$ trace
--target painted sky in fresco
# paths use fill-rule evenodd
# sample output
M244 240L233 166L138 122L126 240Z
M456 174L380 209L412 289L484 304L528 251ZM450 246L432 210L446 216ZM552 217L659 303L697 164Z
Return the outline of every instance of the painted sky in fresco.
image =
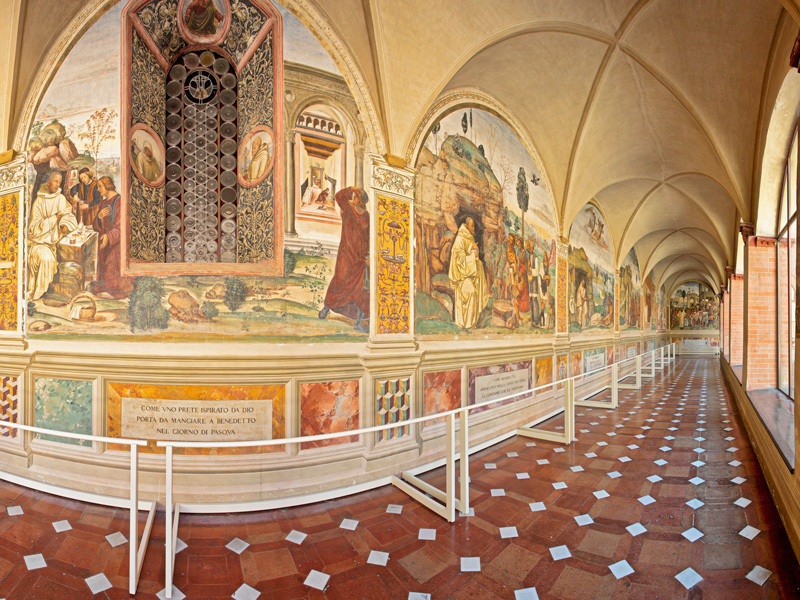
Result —
M598 265L609 273L614 273L612 246L607 225L605 225L599 243L590 237L590 232L588 226L593 212L599 220L605 224L603 217L599 210L592 205L586 205L576 217L570 229L569 239L572 246L583 248L592 264Z
M504 192L506 206L521 218L521 212L516 201L516 186L518 169L524 166L529 186L529 209L526 214L526 227L532 222L537 226L542 237L549 238L553 236L556 228L552 205L542 181L537 187L530 182L533 172L541 179L539 171L530 155L511 128L503 121L491 114L478 109L472 109L473 126L465 135L476 145L484 145L485 155L497 179L502 183L503 177L499 164L505 156L512 168L512 180ZM449 114L440 120L441 128L437 135L430 133L426 139L425 146L436 155L439 146L450 135L456 134L464 135L461 123L465 111L469 115L470 109L459 109Z
M119 114L120 100L120 23L123 1L110 8L83 36L75 45L62 64L45 94L38 110L36 119L46 124L56 118L65 126L80 152L84 150L83 144L75 135L94 111L107 107L114 108ZM278 6L284 20L284 59L339 74L334 62L309 30L284 7ZM120 156L119 140L115 138L104 142L99 151L100 158L115 158ZM115 129L119 130L118 118Z

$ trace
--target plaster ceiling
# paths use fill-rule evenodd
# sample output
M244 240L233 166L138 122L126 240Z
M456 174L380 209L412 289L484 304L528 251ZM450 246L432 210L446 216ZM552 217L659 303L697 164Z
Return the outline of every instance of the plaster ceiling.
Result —
M630 248L636 248L643 277L651 272L655 281L671 285L690 274L717 287L724 285L725 266L737 263L736 231L739 221L756 220L762 150L777 89L788 71L788 57L800 17L797 0L742 0L733 11L729 0L600 0L581 2L554 0L445 1L329 0L286 1L298 13L305 5L322 17L352 59L376 113L387 153L412 159L421 138L418 130L432 126L430 110L440 98L459 90L477 91L497 101L523 130L521 136L533 142L554 197L562 235L567 236L572 220L586 203L593 200L605 211L619 266ZM15 82L17 112L29 92L31 77L54 39L42 35L42 7L47 3L49 32L63 30L77 10L98 0L67 0L57 3L29 0L20 47L25 56Z

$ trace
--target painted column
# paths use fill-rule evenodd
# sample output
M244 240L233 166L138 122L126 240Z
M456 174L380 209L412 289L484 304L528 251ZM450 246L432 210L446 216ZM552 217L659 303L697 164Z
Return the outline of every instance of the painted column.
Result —
M295 137L296 131L293 127L285 130L285 183L286 181L285 190L286 207L285 218L285 232L288 237L297 237L295 225L295 205L296 201L295 192Z
M556 334L568 334L569 315L568 310L569 281L568 274L569 246L567 238L563 238L556 242L557 263L556 268Z
M26 201L26 164L24 155L16 158L5 164L0 166L0 349L23 350L26 345L23 338L24 316L23 306L24 272L23 248L24 208Z
M421 356L414 341L412 280L414 276L413 251L415 173L413 169L390 165L381 155L369 154L369 187L371 224L370 249L370 337L366 354L361 357L365 370L364 419L361 424L368 426L402 422L421 413L421 398L416 397L416 372ZM404 427L370 436L366 442L369 447L390 445L394 453L399 446L416 447L419 433L416 428Z

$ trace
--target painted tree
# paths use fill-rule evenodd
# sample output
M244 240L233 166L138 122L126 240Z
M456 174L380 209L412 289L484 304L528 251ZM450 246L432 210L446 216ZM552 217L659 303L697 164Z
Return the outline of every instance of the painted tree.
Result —
M97 165L99 149L103 142L114 138L117 132L114 124L117 117L117 113L114 109L104 108L94 112L85 123L83 129L78 133L78 137L85 142L85 147L92 155Z
M524 240L525 238L524 225L524 218L529 206L529 190L525 171L524 167L520 167L518 174L516 190L517 194L517 202L522 214L522 228L521 235Z

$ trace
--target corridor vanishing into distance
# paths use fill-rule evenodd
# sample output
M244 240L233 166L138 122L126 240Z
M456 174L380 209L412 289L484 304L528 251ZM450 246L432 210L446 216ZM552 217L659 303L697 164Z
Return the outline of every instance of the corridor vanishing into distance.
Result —
M664 369L638 391L621 392L618 410L576 408L576 441L568 447L516 437L474 455L470 461L472 513L449 524L394 488L386 487L327 503L253 514L182 517L173 598L300 599L494 599L707 598L743 599L800 597L798 566L753 451L722 378L717 359L682 358ZM0 499L5 513L0 521L0 599L37 599L128 598L127 512L69 501L0 482ZM164 523L159 514L135 599L164 597ZM441 487L445 483L441 468L423 477Z

